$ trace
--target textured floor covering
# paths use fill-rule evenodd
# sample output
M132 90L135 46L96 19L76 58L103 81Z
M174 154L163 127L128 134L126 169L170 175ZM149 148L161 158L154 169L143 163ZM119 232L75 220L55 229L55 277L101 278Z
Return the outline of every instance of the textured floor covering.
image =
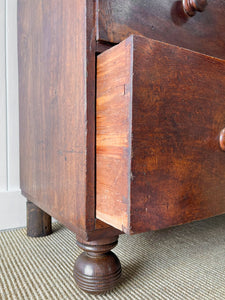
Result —
M100 296L88 296L77 288L72 277L72 271L75 258L81 252L75 244L75 235L58 223L54 223L54 233L48 237L40 238L27 238L25 229L0 232L0 255L1 259L0 270L1 279L0 284L2 300L20 300L25 299L50 300L97 299L138 299L165 299L178 300L189 299L212 300L225 299L225 215L203 221L159 231L130 236L124 235L120 237L119 244L114 250L120 259L123 269L123 276L121 284L110 293Z

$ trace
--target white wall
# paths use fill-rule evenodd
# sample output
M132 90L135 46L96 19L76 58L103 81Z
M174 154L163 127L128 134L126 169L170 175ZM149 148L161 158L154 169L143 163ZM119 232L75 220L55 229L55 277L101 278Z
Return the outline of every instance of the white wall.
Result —
M19 187L19 132L18 109L18 75L17 52L17 0L0 0L0 230L5 229L25 226L26 222L26 214L25 205L26 199L21 195Z

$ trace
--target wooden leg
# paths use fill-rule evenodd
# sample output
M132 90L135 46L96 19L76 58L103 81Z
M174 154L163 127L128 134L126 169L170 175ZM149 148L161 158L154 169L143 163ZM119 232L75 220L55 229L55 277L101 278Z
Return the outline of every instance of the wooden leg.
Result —
M80 288L86 292L93 294L100 294L112 289L118 282L121 276L121 265L119 260L115 254L109 250L113 249L117 245L118 241L118 236L111 239L95 241L96 242L84 242L78 239L77 243L80 248L85 251L77 259L75 263L74 270L74 277L76 282Z
M51 216L50 216L31 202L27 200L27 235L30 237L42 237L51 234L52 232Z

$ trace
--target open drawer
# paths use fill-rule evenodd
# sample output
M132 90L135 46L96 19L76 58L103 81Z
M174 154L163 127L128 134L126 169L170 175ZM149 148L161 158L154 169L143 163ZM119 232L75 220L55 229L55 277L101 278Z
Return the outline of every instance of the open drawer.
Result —
M163 228L225 213L225 152L223 152L225 137L221 130L225 127L225 61L204 55L181 48L139 36L131 36L123 42L98 56L97 67L97 169L96 217L101 220L127 233L135 233Z

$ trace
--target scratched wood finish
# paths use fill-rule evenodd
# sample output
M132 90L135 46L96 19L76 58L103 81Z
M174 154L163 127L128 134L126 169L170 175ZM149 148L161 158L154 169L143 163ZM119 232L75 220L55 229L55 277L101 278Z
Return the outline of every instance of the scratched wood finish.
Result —
M97 218L114 226L127 233L135 233L163 228L225 213L225 156L219 145L219 138L221 130L225 127L225 61L204 55L171 45L138 36L132 36L120 44L98 56L97 65L97 206Z
M103 41L108 41L114 43L120 42L132 34L139 34L154 39L172 44L220 58L225 58L225 1L221 0L209 0L204 12L197 12L195 16L189 17L184 13L182 1L166 0L154 1L156 0L127 0L123 1L119 0L98 0L97 19L98 28L97 33L97 39Z
M80 233L93 230L95 225L95 32L94 1L54 0L43 1L39 0L18 0L19 85L20 109L20 136L21 188L24 195L41 208L71 229Z

